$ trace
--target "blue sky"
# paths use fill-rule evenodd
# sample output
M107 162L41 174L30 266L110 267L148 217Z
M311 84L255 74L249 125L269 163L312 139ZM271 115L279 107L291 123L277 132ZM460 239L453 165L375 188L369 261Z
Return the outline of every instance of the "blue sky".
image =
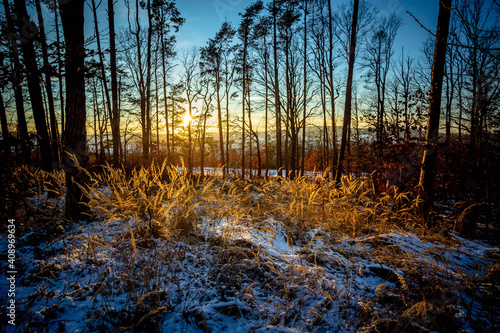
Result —
M245 8L253 2L249 0L177 0L177 7L186 21L177 35L177 46L178 50L195 46L198 47L205 46L209 38L213 38L226 18L234 26L239 26L240 20L238 13L243 12ZM419 57L422 44L429 35L407 12L412 13L424 26L432 31L436 29L439 0L367 0L379 8L381 14L387 14L395 11L403 20L404 24L397 36L394 48L398 57L402 46L414 57ZM117 0L115 7L116 26L127 27L127 11L123 0ZM106 11L107 7L106 1L103 1L98 11L99 26L101 31L104 31L103 39L105 39L106 29L108 24ZM85 32L88 37L92 36L94 27L93 18L89 6L85 5ZM52 24L53 20L52 14L43 6L46 24ZM350 0L332 0L332 7L336 8L338 4ZM142 10L142 25L147 26L146 12ZM29 11L32 20L36 21L36 16L33 9ZM49 27L47 31L53 30ZM267 2L271 0L263 0Z
M186 22L177 36L178 44L179 49L196 46L205 46L208 38L212 38L219 29L225 18L235 26L239 25L240 19L238 13L243 11L253 1L245 0L210 0L206 1L194 0L178 0L177 5L182 15L186 18ZM386 13L395 12L403 18L404 24L399 33L395 45L395 53L399 54L402 46L415 57L419 56L422 43L430 35L406 12L408 11L418 18L421 23L427 28L434 32L437 23L438 5L438 0L425 0L421 1L413 0L367 0L377 6L382 14ZM332 0L332 6L335 8L341 1Z

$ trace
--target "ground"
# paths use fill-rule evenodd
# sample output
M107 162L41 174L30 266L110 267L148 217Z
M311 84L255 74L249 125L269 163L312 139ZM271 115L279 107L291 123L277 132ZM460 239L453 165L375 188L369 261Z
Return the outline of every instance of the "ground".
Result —
M62 215L64 200L62 196L50 198L47 192L41 192L26 200L32 208L49 215L35 223L45 223L23 233L21 224L16 231L16 299L15 325L8 325L6 302L2 307L1 332L108 332L117 331L174 332L497 332L500 328L500 249L486 242L465 240L455 229L443 234L422 232L417 228L389 228L375 232L335 232L328 225L316 222L323 217L313 215L306 203L299 207L306 213L292 216L275 209L268 211L270 191L281 191L289 185L289 193L297 192L292 183L271 186L264 190L258 184L215 181L204 185L197 185L182 178L171 197L160 197L161 205L155 207L151 202L159 197L156 193L174 189L169 186L139 193L126 192L140 185L129 182L130 189L116 189L101 177L94 187L91 215L88 221L71 223L56 217ZM9 270L7 256L8 238L6 233L0 241L3 274ZM10 281L2 277L0 284L2 299L6 300ZM170 223L166 228L154 210L161 206ZM124 200L136 201L139 205L128 208ZM316 198L312 186L308 204ZM288 212L295 209L289 205L284 205ZM364 202L365 211L371 206Z

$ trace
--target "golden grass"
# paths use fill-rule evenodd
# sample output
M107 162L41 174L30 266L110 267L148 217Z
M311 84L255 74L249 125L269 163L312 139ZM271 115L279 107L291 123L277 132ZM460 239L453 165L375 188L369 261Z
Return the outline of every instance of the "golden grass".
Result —
M251 180L206 178L202 183L185 171L164 163L134 170L127 176L123 170L105 166L102 173L90 175L90 186L87 193L90 198L88 205L95 220L103 223L102 234L84 238L76 236L87 243L86 260L97 262L96 253L101 248L114 248L125 265L120 281L133 296L137 317L129 325L130 330L136 328L167 309L160 300L160 280L158 264L171 265L184 255L178 249L166 244L172 239L196 240L202 233L200 228L218 228L219 234L211 240L219 250L213 265L223 267L229 273L213 272L218 278L224 277L230 283L242 262L249 268L260 270L273 279L269 284L281 290L275 316L281 313L290 314L299 307L296 297L304 297L306 292L326 301L310 310L311 321L320 323L328 308L335 304L349 304L351 297L347 287L355 281L346 279L346 288L337 290L326 286L308 285L302 281L322 281L322 262L329 259L320 251L332 249L355 264L362 254L338 247L335 242L340 238L357 238L361 236L374 236L394 231L426 232L426 238L444 244L443 236L427 232L421 210L421 201L417 196L394 187L383 193L376 193L373 182L369 177L360 179L345 176L339 185L320 175L312 180L306 177L294 179ZM396 288L390 288L383 282L364 303L360 312L365 323L376 319L375 306L386 306L389 310L398 301L398 315L407 323L426 318L437 313L446 319L453 313L453 304L442 303L441 308L427 300L440 288L442 281L431 276L424 279L418 275L418 260L402 253L398 247L365 237L365 243L369 243L370 253L377 260L400 268L405 274L394 273L398 283ZM307 262L314 264L314 268L293 264L287 268L275 261L262 249L250 242L238 244L234 239L243 227L253 228L270 240L277 239L278 226L285 234L288 244L301 246ZM17 181L26 183L28 191L41 199L46 191L63 196L64 172L50 174L27 168L18 168L13 174ZM500 268L496 264L486 269L485 277L481 280L459 271L471 292L478 293L498 285ZM106 224L119 223L124 231L111 241L105 237ZM170 282L176 284L179 294L190 292L181 288L173 266L168 269ZM257 303L252 284L241 286L250 303ZM315 241L320 241L325 245L322 250L309 251ZM110 287L103 283L95 290L93 297ZM459 223L464 220L470 210L456 216ZM146 249L154 251L154 258L145 259ZM158 237L168 241L156 249ZM360 277L365 273L360 265L356 270ZM141 262L141 270L137 270L137 262ZM106 275L108 285L113 280ZM321 230L321 235L310 232ZM389 295L396 301L387 301Z

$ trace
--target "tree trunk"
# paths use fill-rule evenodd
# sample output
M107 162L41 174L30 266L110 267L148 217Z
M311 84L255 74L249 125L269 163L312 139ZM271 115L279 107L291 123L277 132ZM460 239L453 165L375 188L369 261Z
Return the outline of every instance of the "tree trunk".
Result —
M439 6L438 23L434 53L434 57L432 69L431 85L429 99L429 111L426 136L426 142L427 148L424 152L419 184L423 193L423 208L424 216L427 218L434 201L434 190L435 168L437 157L437 143L439 135L439 122L440 116L442 88L444 69L446 58L447 44L451 7L452 0L439 0Z
M60 102L61 124L61 144L64 140L65 120L65 105L63 89L63 78L62 73L63 63L62 59L61 50L62 45L60 41L58 13L57 0L54 0L55 29L56 35L57 48L58 64L58 72L59 94Z
M110 61L111 83L112 107L112 116L111 120L113 144L113 163L114 167L118 167L121 149L120 130L120 112L118 106L118 95L117 74L116 51L114 20L114 0L108 0L109 35L110 51Z
M268 143L269 145L268 123L268 97L269 93L268 80L268 67L267 62L268 58L266 38L264 34L264 41L265 53L264 57L265 83L265 150L266 167L265 176L266 180L268 180L269 172L269 148Z
M100 38L100 34L98 25L97 14L97 8L95 4L95 0L92 0L91 3L94 20L94 27L96 36L96 40L98 52L100 69L101 69L102 78L102 82L104 90L105 103L107 107L108 115L112 124L112 108L110 99L108 86L107 84L106 73L104 63L104 56L101 47ZM116 149L113 145L113 151ZM109 142L108 145L109 148Z
M226 162L224 155L224 142L223 135L222 114L221 106L220 91L220 77L218 72L216 75L217 102L218 118L219 141L219 145L221 161L221 165L223 168L223 176L227 175L226 174L225 170L226 170L225 166ZM220 68L220 66L217 67Z
M337 167L335 182L339 184L343 170L343 165L347 141L349 139L348 134L351 116L352 98L352 91L353 71L355 59L355 55L357 36L356 36L358 16L359 0L354 0L351 33L349 51L349 61L348 74L346 88L345 106L343 124L341 145Z
M6 112L6 111L2 94L0 90L0 116L1 128L3 140L4 143L6 143L5 147L6 151L5 150L5 155L8 156L10 155L10 135L8 127ZM3 65L4 53L0 54L0 67L3 67Z
M152 125L151 120L151 72L151 57L152 35L152 21L151 4L151 0L148 0L147 3L148 21L149 25L148 26L147 49L146 87L146 107L145 112L146 130L147 134L145 136L146 140L143 141L144 145L144 155L145 161L149 162L150 156L150 147L151 129Z
M330 98L331 109L332 129L332 150L333 148L332 157L332 177L334 171L335 163L337 160L338 154L337 150L336 129L335 101L335 95L333 83L333 24L333 20L331 6L331 0L328 0L328 13L329 17L328 21L329 23L329 58L328 62L329 74L330 80L329 78Z
M33 38L26 38L25 42L21 43L21 49L23 53L26 70L27 72L28 86L35 125L39 139L42 162L41 166L43 170L48 171L52 170L53 157L50 143L50 139L45 118L45 114L43 106L43 99L41 89L39 84L40 78L40 72L37 65L35 49L34 50ZM27 27L26 25L31 23L26 23L22 20L28 18L25 1L19 0L14 1L19 31L29 31L35 37L38 32L35 27Z
M303 39L304 45L304 62L303 95L304 102L303 109L303 120L302 143L302 148L301 152L302 157L301 166L301 176L305 176L305 157L306 135L306 108L307 102L306 98L307 90L306 83L307 85L307 6L308 0L304 0L304 41Z
M286 98L287 102L286 107L285 134L285 165L286 177L291 177L292 180L295 176L294 163L294 158L293 153L291 160L288 151L288 140L290 136L292 147L292 153L294 150L294 142L290 131L290 125L293 120L290 113L291 109L291 99L292 97L290 81L290 63L289 59L290 43L291 36L287 36L285 46L285 70ZM289 169L290 161L292 165L291 174Z
M51 77L52 68L49 62L48 55L44 25L43 16L40 3L40 0L36 0L35 3L38 16L39 25L40 33L40 41L42 50L43 66L44 67L43 71L45 75L45 82L47 97L50 120L52 139L52 149L53 157L55 162L59 163L59 140L57 120L55 113L54 101L52 88Z
M22 71L22 67L19 60L18 50L18 46L14 38L17 34L14 25L14 20L10 14L10 10L8 0L3 0L4 9L7 22L7 27L9 31L9 37L11 44L11 56L10 56L13 66L14 73L12 82L16 107L17 123L17 129L22 142L22 157L25 164L31 164L31 150L24 107L24 99L22 89L23 76Z
M99 159L98 145L97 136L97 126L98 128L97 118L96 103L95 98L94 96L93 103L93 114L94 132L94 136L95 154L95 162L96 164ZM94 95L95 97L95 92Z
M157 156L159 156L160 150L160 146L159 129L160 125L159 124L159 99L158 78L158 62L156 56L155 58L155 68L154 72L155 82L155 100L156 120L156 152Z
M163 92L165 113L166 135L166 141L167 159L170 164L171 162L170 144L169 131L168 110L167 95L167 91L166 89L167 85L167 81L166 76L167 74L165 58L166 58L165 51L165 45L164 36L165 35L161 34L161 44L162 54L163 86ZM114 0L110 0L108 1L112 1ZM162 14L163 16L163 11Z
M171 94L172 110L171 126L172 126L171 130L172 130L171 145L172 153L171 151L171 156L173 160L177 159L175 157L175 105L174 88L172 88Z
M243 46L243 52L242 75L242 136L241 155L242 159L241 166L241 178L244 179L245 177L245 119L246 115L245 111L246 91L246 53L247 47L245 39Z
M277 38L277 13L276 0L273 0L273 40L274 72L275 77L274 88L275 99L276 117L276 135L277 163L276 167L278 171L277 175L281 177L282 175L282 159L281 120L280 103L279 88L278 65L278 60L277 53L278 49Z
M61 18L66 44L66 112L67 116L64 155L67 191L66 198L66 215L68 219L76 220L84 217L86 209L85 203L88 199L80 186L86 186L87 178L83 168L87 168L88 156L86 129L85 88L84 65L85 52L84 23L84 0L74 0L67 2L61 2L60 6Z

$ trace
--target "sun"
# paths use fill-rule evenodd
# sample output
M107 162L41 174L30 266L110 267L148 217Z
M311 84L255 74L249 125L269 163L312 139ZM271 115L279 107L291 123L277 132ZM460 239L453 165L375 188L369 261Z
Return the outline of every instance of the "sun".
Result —
M181 125L186 126L187 126L191 123L193 119L192 118L189 114L189 113L186 112L183 117L183 124Z

